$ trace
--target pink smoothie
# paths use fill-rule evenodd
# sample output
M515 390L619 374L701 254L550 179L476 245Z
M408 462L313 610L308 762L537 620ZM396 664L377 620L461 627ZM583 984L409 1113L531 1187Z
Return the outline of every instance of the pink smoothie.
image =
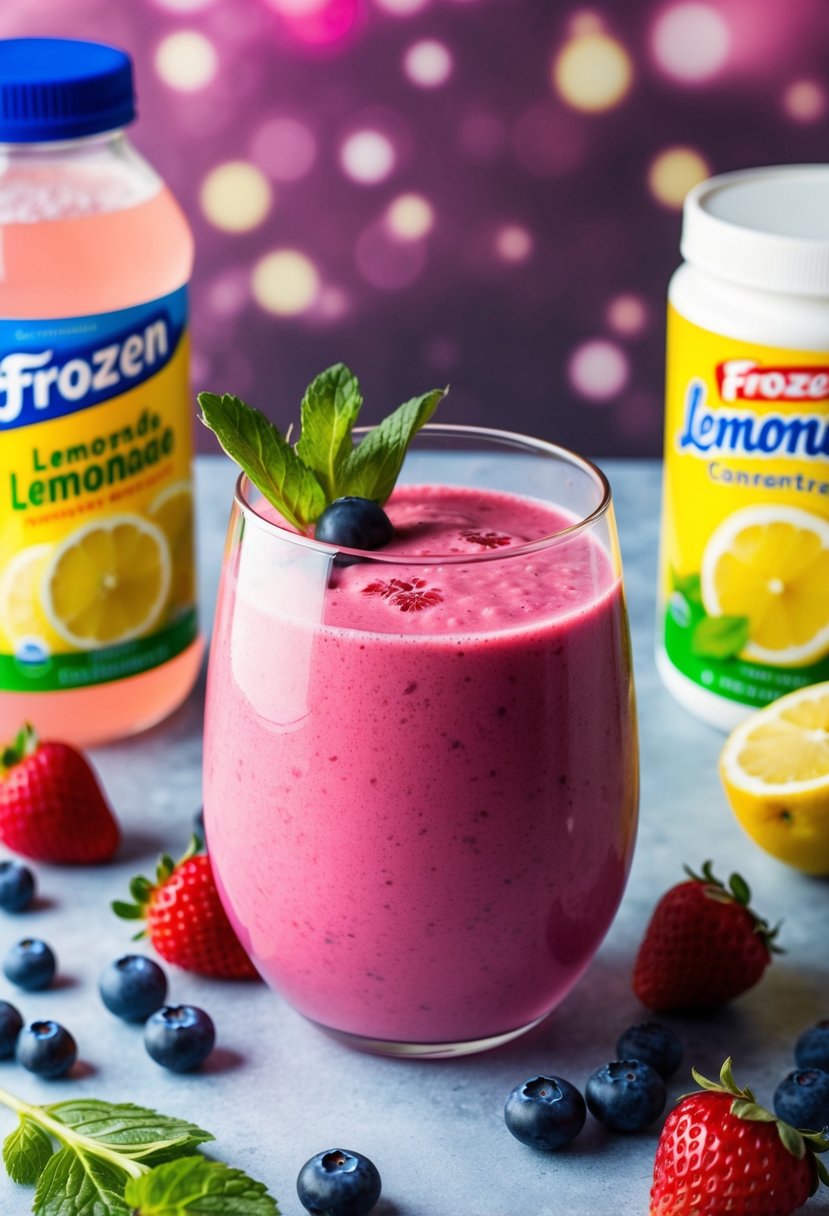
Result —
M487 1039L527 1026L556 1006L585 969L613 918L625 884L635 834L637 767L628 636L620 580L607 553L590 532L528 552L526 544L567 527L571 521L544 503L499 493L440 487L399 487L386 507L397 533L383 560L330 568L329 559L246 521L243 546L230 551L220 600L210 664L205 744L205 814L210 851L224 899L241 939L268 981L307 1017L336 1030L375 1039L423 1044ZM407 565L407 558L424 554L463 555L476 560Z

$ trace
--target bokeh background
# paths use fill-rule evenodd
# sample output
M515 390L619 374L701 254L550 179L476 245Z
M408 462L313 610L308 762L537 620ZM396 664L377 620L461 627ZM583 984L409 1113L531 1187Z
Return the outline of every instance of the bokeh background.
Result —
M96 38L125 46L135 57L141 114L133 138L175 190L195 229L198 254L193 290L194 386L244 395L284 427L297 417L301 391L314 373L338 358L350 363L363 382L369 423L415 392L452 382L442 418L529 430L593 455L656 455L661 444L665 288L678 256L681 200L688 188L709 174L752 165L827 160L829 0L626 0L594 5L554 0L1 0L0 35L49 34Z

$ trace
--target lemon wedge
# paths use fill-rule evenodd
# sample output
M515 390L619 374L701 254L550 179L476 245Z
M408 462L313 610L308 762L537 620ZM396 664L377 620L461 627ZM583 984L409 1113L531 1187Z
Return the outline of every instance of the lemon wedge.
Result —
M147 633L157 622L166 604L171 580L171 562L166 538L159 527L137 515L122 514L85 525L73 532L57 546L45 571L43 582L43 607L48 621L65 642L79 649L90 649L117 644Z
M729 803L746 833L773 856L809 874L829 875L829 681L789 693L750 717L732 732L721 753L719 771Z
M169 605L171 609L192 605L195 598L195 579L193 545L194 514L192 489L189 482L181 481L172 484L159 493L150 505L148 513L153 522L161 528L167 541L172 565Z
M703 556L701 571L701 587L704 606L710 616L729 615L746 617L749 622L749 640L743 652L746 658L777 665L795 665L815 661L829 651L829 521L799 508L766 505L741 509L726 518L711 536Z

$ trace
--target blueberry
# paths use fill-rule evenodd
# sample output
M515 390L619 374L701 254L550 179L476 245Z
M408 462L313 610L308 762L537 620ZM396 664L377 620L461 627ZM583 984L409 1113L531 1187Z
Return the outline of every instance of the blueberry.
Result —
M17 1061L34 1074L47 1078L56 1078L64 1075L73 1065L77 1056L77 1047L73 1037L62 1025L50 1020L35 1022L21 1032L17 1044Z
M42 940L26 938L13 945L7 953L3 961L3 972L8 980L26 991L33 991L45 988L52 982L56 968L56 959L50 947Z
M797 1128L819 1131L829 1126L829 1073L817 1068L792 1071L777 1087L773 1100L774 1111L777 1117Z
M164 1006L152 1014L145 1023L144 1042L147 1052L156 1063L175 1072L184 1072L194 1070L208 1057L215 1043L215 1027L209 1015L201 1009L193 1006L183 1005L179 1006Z
M570 1082L559 1077L538 1076L515 1087L507 1098L504 1109L504 1117L507 1128L518 1140L531 1147L556 1151L576 1137L585 1123L586 1109L582 1095Z
M351 1150L335 1149L317 1154L304 1164L297 1177L297 1192L301 1205L313 1216L366 1216L375 1207L381 1192L381 1180L377 1167L366 1157Z
M27 908L33 900L35 891L35 879L31 870L19 862L7 860L0 862L0 908L9 912L18 912Z
M103 1003L116 1016L128 1022L143 1022L164 1004L167 991L167 980L164 972L159 965L152 960L140 955L125 955L110 963L101 974L99 981L99 990Z
M0 1000L0 1059L14 1056L16 1043L23 1024L22 1018L18 1010L8 1002Z
M351 496L335 499L320 515L315 525L315 539L350 549L375 550L389 543L394 536L394 528L388 516L377 503L369 499Z
M657 1021L649 1021L629 1027L620 1037L616 1045L617 1056L620 1060L629 1059L636 1059L650 1065L665 1079L675 1073L681 1062L683 1055L683 1047L675 1033L666 1025Z
M829 1020L822 1020L803 1032L797 1040L794 1053L797 1066L801 1069L816 1068L829 1072Z
M638 1060L621 1060L608 1063L594 1072L588 1080L585 1092L587 1106L596 1119L606 1127L615 1131L632 1132L641 1131L650 1125L664 1109L667 1095L664 1082L654 1068Z

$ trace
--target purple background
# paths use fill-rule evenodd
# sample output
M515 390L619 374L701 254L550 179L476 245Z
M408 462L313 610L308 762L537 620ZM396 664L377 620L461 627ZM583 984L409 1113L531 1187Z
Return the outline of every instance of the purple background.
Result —
M119 43L135 55L141 114L133 138L170 184L194 225L198 253L193 295L194 386L243 394L284 427L297 417L300 393L313 373L337 359L348 361L363 381L369 423L413 393L450 381L453 392L440 417L527 430L593 454L658 454L661 432L665 288L678 258L681 195L703 175L751 165L820 160L827 156L828 0L634 0L597 6L535 0L1 0L0 35L67 34ZM204 449L215 450L211 438L198 427Z

